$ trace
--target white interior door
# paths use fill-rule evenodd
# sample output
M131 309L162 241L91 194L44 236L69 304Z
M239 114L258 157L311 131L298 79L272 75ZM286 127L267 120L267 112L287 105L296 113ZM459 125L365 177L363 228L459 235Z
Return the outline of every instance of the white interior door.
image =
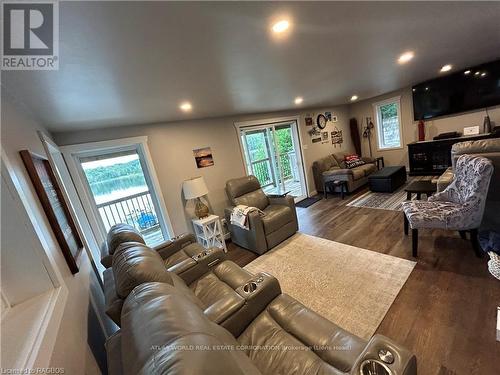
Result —
M295 120L283 122L253 125L239 127L241 144L246 166L247 173L256 176L265 192L269 194L281 194L288 193L294 197L297 202L304 199L307 195L297 123Z

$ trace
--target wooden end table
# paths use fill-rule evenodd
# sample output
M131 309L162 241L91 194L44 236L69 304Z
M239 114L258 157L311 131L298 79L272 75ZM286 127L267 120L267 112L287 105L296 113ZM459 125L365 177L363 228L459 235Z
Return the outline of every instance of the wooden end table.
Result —
M437 185L429 181L416 181L409 184L405 189L407 193L407 200L411 200L413 192L414 194L415 192L417 200L421 200L421 195L424 194L428 197L435 193L437 190Z

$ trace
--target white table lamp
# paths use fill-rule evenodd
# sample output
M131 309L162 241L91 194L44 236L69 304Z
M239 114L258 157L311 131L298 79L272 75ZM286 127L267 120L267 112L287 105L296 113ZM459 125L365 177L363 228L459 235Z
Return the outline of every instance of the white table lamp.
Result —
M200 219L209 215L209 209L199 198L209 193L203 177L196 177L191 179L183 181L183 191L185 199L197 199L195 208L195 212L196 216Z

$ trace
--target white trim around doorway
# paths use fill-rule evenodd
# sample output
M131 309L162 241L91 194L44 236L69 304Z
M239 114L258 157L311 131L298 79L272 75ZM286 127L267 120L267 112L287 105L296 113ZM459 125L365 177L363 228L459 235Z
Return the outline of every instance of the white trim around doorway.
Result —
M278 117L234 122L234 125L239 145L241 158L246 175L249 175L246 167L244 146L241 141L241 129L247 127L263 128L282 123L295 122L297 127L297 135L299 144L298 147L300 152L301 164L301 171L303 184L303 188L305 193L305 198L310 196L308 187L309 183L306 171L306 160L303 149L304 142L303 141L300 126L300 116L288 116L284 117Z

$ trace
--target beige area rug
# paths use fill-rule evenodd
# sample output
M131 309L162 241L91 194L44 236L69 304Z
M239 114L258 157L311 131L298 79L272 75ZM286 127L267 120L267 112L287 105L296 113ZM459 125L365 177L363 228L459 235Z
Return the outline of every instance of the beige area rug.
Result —
M365 339L369 339L373 335L415 266L415 262L300 233L297 234L244 267L251 272L266 272L274 276L279 280L282 290L316 312L350 332Z

